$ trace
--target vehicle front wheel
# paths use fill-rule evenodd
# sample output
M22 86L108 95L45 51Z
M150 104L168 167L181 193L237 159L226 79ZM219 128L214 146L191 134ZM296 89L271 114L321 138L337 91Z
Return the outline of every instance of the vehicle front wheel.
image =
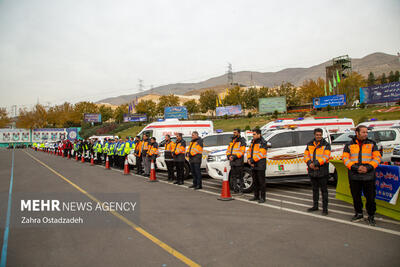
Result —
M243 172L244 187L243 192L245 193L249 193L254 191L254 182L252 177L250 168L246 167L244 167Z

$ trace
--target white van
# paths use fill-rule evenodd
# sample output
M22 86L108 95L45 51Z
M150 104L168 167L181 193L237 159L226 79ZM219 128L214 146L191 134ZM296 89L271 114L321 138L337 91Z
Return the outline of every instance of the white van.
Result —
M165 139L165 135L169 134L174 139L177 133L181 133L185 136L191 136L193 131L197 131L202 138L212 133L213 131L213 121L180 121L177 119L167 119L165 120L151 123L143 128L139 133L138 136L143 137L143 134L147 134L149 137L155 137L158 144L162 144ZM132 150L128 156L128 163L131 165L136 165L136 158L134 155L134 150ZM161 165L159 161L164 159L159 156L156 161L157 168L164 169L166 170L166 166ZM160 148L160 156L162 153L164 148Z
M266 132L262 137L272 146L268 148L267 157L267 167L265 176L267 180L279 179L283 177L286 179L297 179L300 177L305 177L307 174L307 167L303 160L305 150L307 143L314 139L314 128L305 128L300 128L282 129ZM222 179L224 174L224 169L226 166L228 173L230 169L229 163L225 154L226 152L226 148L225 150L212 153L207 157L207 173L213 178L218 179ZM250 169L247 163L245 163L244 172L245 192L251 192L254 187ZM323 128L323 136L330 144L330 138L328 130ZM331 163L329 170L334 178L335 173L335 168Z
M141 138L145 133L150 137L155 137L158 143L165 139L165 135L169 134L171 136L175 136L175 133L181 133L184 135L191 135L193 131L197 131L200 137L204 137L213 132L213 121L180 121L177 119L167 119L165 120L151 123L143 128L141 132L138 134Z
M354 127L354 121L349 118L340 118L318 117L308 118L286 119L279 119L268 123L259 129L263 130L263 134L268 131L287 127L308 128L325 128L329 131L333 133L338 132L342 132Z
M368 128L372 127L376 128L377 127L399 127L400 125L400 120L393 120L381 121L375 120L373 121L365 122L358 124L358 126L362 125L368 127Z

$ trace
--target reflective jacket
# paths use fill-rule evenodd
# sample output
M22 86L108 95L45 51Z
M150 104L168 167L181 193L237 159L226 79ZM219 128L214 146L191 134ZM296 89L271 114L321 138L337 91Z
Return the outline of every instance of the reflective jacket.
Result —
M325 177L329 176L329 162L331 151L331 147L329 143L323 138L319 143L315 139L308 143L304 153L304 161L308 167L308 173L310 177ZM309 167L312 162L317 168L318 166L318 170L314 170Z
M124 156L124 151L125 143L120 143L117 147L117 153L115 153L119 156Z
M201 163L202 158L203 146L203 141L199 136L198 138L191 141L188 148L187 149L187 155L189 158L189 162L192 163Z
M149 149L149 141L147 140L142 140L140 145L141 145L140 151L139 152L139 156L143 156L146 157L148 149Z
M172 161L173 159L173 157L172 152L174 151L176 144L176 143L170 140L169 142L166 142L165 147L164 156L166 161Z
M179 141L176 141L176 143L172 152L173 158L174 161L179 162L184 162L185 160L186 143L183 139Z
M125 142L124 153L126 155L128 155L130 153L131 149L131 147L129 141L127 142Z
M231 166L242 166L244 162L244 156L246 148L246 142L244 138L240 137L236 138L232 136L232 140L229 144L226 153L228 160L232 155L233 159L234 160L230 161L229 161Z
M108 154L109 152L109 144L110 146L109 142L105 142L104 146L103 147L103 152Z
M110 143L108 147L107 145L107 154L111 156L114 155L115 144L114 143Z
M367 181L368 180L375 180L375 170L381 161L381 155L376 144L373 140L367 139L363 142L361 142L357 139L353 138L350 142L345 145L343 153L342 158L344 164L348 169L348 175L350 179ZM367 173L358 173L358 168L361 166L365 166L367 169Z
M150 143L147 154L147 157L149 157L153 160L155 160L158 154L158 143L156 142L152 143Z
M253 139L253 140L250 146L247 151L247 158L253 165L254 163L254 170L265 170L266 168L267 147L265 140L262 137L256 140Z

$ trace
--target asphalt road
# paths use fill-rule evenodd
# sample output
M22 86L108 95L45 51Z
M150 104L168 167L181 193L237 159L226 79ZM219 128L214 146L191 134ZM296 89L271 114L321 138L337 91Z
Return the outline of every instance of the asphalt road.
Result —
M195 191L186 187L169 184L165 181L165 173L158 173L159 183L149 183L146 178L134 175L123 175L120 170L106 170L100 166L94 166L31 150L15 150L12 194L37 193L80 194L84 197L101 199L104 193L137 193L140 197L140 222L133 222L129 216L122 218L107 211L98 219L114 223L112 227L100 223L96 226L14 227L11 223L7 245L7 266L174 266L189 265L218 266L338 266L397 266L400 259L398 252L400 245L400 224L387 218L380 217L375 228L368 226L364 222L348 223L353 211L348 204L334 199L334 191L330 187L330 215L322 218L319 213L309 214L303 211L311 204L311 192L307 183L291 183L267 184L267 202L262 205L247 201L250 195L235 196L236 200L224 202L217 200L222 182L209 179L204 180L203 190ZM8 196L10 186L12 150L0 150L0 194ZM2 241L8 205L0 205L1 235ZM11 209L11 217L15 216L16 211Z

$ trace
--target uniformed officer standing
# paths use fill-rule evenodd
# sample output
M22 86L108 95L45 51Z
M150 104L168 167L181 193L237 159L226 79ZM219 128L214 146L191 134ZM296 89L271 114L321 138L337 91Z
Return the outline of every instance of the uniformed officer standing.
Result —
M153 160L154 164L158 155L158 144L155 137L151 137L149 146L148 148L146 160L148 161L147 165L149 169L147 171L145 168L145 173L148 172L148 175L145 174L145 176L150 176L151 161L152 162Z
M328 190L327 185L329 178L329 160L331 152L331 147L329 143L323 138L323 130L320 128L316 128L314 131L314 139L308 143L306 149L304 153L304 160L308 167L308 174L310 178L312 186L313 196L313 206L307 210L309 212L318 211L319 194L319 190L321 190L322 197L323 209L322 215L328 215Z
M188 188L194 188L195 190L202 189L202 179L200 167L201 165L203 149L203 141L199 136L198 132L197 131L193 131L192 135L192 139L187 150L187 157L189 158L189 162L191 171L193 178L193 184Z
M184 139L182 137L182 133L178 133L177 136L177 140L172 153L173 157L174 165L175 165L177 176L176 174L177 179L178 180L174 182L174 184L183 185L184 183L184 171L185 159L186 143Z
M251 144L247 152L247 163L251 166L252 176L254 184L254 197L249 200L254 201L258 200L259 203L264 203L266 198L265 172L266 170L267 145L264 139L262 138L260 129L254 129L253 132L253 139Z
M166 135L165 138L166 142L165 143L165 149L164 154L165 162L167 166L168 176L168 181L173 182L171 181L175 180L174 169L174 165L172 152L174 151L175 147L176 144L171 140L170 135Z
M136 136L136 140L135 141L136 143L135 148L135 152L134 154L136 158L136 166L137 170L136 173L140 175L141 174L143 173L142 162L141 152L142 146L142 141L141 141L139 136Z
M245 139L241 137L240 133L240 129L234 129L233 134L232 140L229 144L226 153L228 159L230 164L231 169L230 172L230 176L232 179L234 192L237 193L239 192L242 193L244 187L243 176L244 156L246 147L246 143Z
M375 178L375 170L381 161L381 155L376 144L373 140L368 139L368 131L367 127L361 125L356 128L356 137L351 140L350 142L345 145L342 158L345 165L348 169L348 173L350 188L352 194L355 212L355 214L351 221L355 222L363 219L363 205L361 197L363 192L366 199L366 207L368 215L367 221L371 226L375 226L376 224L374 217L376 210L375 195L376 197Z
M149 142L147 134L143 134L143 138L141 148L141 152L142 162L144 170L144 176L149 176L150 174L150 163L147 159L147 154L149 147Z

